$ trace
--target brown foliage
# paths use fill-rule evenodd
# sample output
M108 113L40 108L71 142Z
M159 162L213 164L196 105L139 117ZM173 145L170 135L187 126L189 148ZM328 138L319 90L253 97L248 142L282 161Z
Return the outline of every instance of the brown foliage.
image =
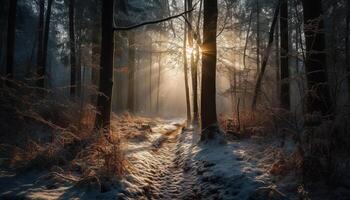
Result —
M111 135L103 135L100 130L94 132L92 131L95 114L94 106L87 104L81 105L73 99L68 99L63 95L59 95L48 90L38 93L38 88L31 87L22 82L12 80L14 87L0 87L0 120L6 123L2 123L0 129L5 131L0 137L0 156L5 159L0 164L11 170L39 169L50 170L53 177L78 183L97 182L101 190L103 183L119 179L123 174L125 169L126 163L121 147L121 141L116 131L112 131ZM68 174L75 174L74 178Z

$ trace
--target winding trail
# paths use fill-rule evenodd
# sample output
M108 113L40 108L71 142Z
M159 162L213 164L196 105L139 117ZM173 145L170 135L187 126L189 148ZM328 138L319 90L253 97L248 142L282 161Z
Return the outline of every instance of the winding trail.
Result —
M154 130L166 129L166 131L151 143L151 147L135 154L136 159L131 159L131 164L134 165L132 179L128 184L129 187L119 195L124 199L196 199L197 194L194 188L196 177L192 170L190 170L190 154L192 146L192 141L193 130L187 130L177 124L173 124L169 125L161 125L161 127L156 127Z

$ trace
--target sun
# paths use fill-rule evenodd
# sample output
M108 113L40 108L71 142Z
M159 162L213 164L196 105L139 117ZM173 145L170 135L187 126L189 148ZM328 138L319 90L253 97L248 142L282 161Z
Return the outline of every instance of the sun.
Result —
M187 55L191 55L194 51L194 49L190 47L189 47L185 49L187 50L186 51Z

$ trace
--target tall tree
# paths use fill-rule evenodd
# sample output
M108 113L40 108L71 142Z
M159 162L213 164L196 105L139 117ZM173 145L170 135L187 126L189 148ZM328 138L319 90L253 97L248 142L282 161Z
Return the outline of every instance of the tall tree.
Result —
M44 30L43 35L42 50L43 54L39 61L38 60L39 63L37 71L39 78L37 82L38 87L42 87L42 89L45 85L45 81L46 65L47 56L48 52L47 53L48 47L49 34L50 26L51 12L53 0L48 0L48 3L46 12Z
M38 32L38 39L37 56L37 69L40 70L38 69L42 68L43 47L43 43L44 27L44 23L45 5L45 0L39 0L39 15ZM38 86L40 83L40 78L42 77L38 77Z
M184 26L184 34L183 49L183 53L184 71L185 87L186 103L187 119L187 123L190 123L191 121L191 115L190 98L189 92L188 75L188 71L187 54L187 24L185 21ZM187 11L187 1L185 0L184 3L185 7L185 11Z
M346 7L346 20L345 43L346 47L344 48L346 49L345 52L346 61L348 76L348 92L350 97L350 45L349 41L350 35L350 1L348 0L347 0Z
M153 103L152 98L152 73L153 57L153 48L152 37L150 37L150 42L149 46L150 44L149 59L149 80L148 78L149 84L149 113L151 114L153 110L152 107L152 101Z
M252 21L253 9L250 14L249 19L248 27L245 40L244 52L243 53L243 66L245 70L246 68L246 54L248 45L249 37L251 26Z
M95 121L95 129L104 127L106 132L109 132L110 126L111 101L112 94L113 80L113 62L114 42L113 37L114 33L113 26L113 0L102 0L102 30L101 53L100 63L99 92L97 104L97 113Z
M324 115L331 113L332 103L330 95L326 65L325 39L324 26L322 7L322 0L302 0L303 7L304 23L304 28L306 48L306 56L305 65L307 76L307 82L309 93L307 96L307 109L309 113L320 112Z
M14 57L15 45L15 36L16 22L17 4L17 0L12 0L10 1L8 17L7 36L7 52L6 50L7 55L6 59L7 61L6 74L8 77L9 78L13 78Z
M276 8L275 8L273 20L270 28L269 35L269 41L262 60L261 70L258 76L257 81L255 87L252 103L252 110L255 110L257 102L257 100L261 90L262 81L266 68L268 60L270 56L270 54L272 47L274 39L274 32L276 28L277 19L279 14L280 4L282 0L278 0Z
M129 47L128 52L128 95L127 106L128 112L133 113L134 113L134 87L135 67L135 32L133 31L129 31L128 36Z
M69 36L70 42L69 40L70 52L70 57L71 73L70 86L71 84L70 92L71 96L74 96L75 95L76 87L76 49L75 30L75 22L74 18L75 14L75 0L69 0Z
M280 82L280 48L279 37L280 39L279 30L280 28L278 23L276 23L275 44L275 48L276 68L276 73L275 71L276 77L276 99L280 100L278 101L280 102L281 95L280 91L281 87Z
M280 53L280 68L281 66L280 75L281 83L280 96L280 102L281 108L288 110L290 109L290 96L289 75L289 42L288 15L288 0L282 0L281 4L280 5L280 37L281 41L280 46L281 44Z
M197 63L194 58L194 54L195 52L194 48L193 35L191 31L188 31L188 36L189 48L191 51L189 52L190 54L191 73L192 77L192 89L193 97L192 101L193 111L193 122L194 124L198 124L199 113L198 112L198 94L197 81L198 83L197 76L198 71L197 68ZM192 27L193 21L193 16L192 12L189 12L188 15L188 20ZM192 0L187 0L187 6L188 8L192 8L193 7L193 3Z
M161 61L162 57L162 53L159 53L158 58L158 69L157 84L157 92L156 107L156 113L159 114L160 102L159 103L160 96L160 92L161 76L162 66Z
M259 0L256 0L256 18L257 22L256 27L257 31L256 29L257 34L256 43L256 49L257 47L256 51L257 57L256 63L257 61L257 68L256 75L257 77L260 72L260 9Z
M100 12L96 12L92 13L94 14L93 16L95 20L91 20L92 24L91 23L92 28L91 35L91 56L92 64L91 79L93 87L93 92L91 96L91 100L94 106L97 102L97 93L99 78L99 68L100 62L99 64L100 57L101 33L100 28L101 30L101 14L100 9L97 10ZM100 4L101 2L97 0L95 0L95 4L99 9L100 8Z
M217 123L216 104L216 68L217 50L216 43L217 27L218 9L217 0L204 0L204 10L203 33L202 56L202 75L201 102L201 120L202 130L212 125Z

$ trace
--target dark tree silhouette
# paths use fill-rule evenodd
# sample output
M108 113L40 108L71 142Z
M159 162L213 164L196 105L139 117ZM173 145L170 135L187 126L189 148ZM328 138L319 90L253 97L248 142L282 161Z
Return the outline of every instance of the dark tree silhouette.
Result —
M279 13L280 6L281 0L279 0L275 9L274 14L273 20L270 28L269 35L269 39L267 47L265 51L263 59L262 58L261 70L258 76L257 81L255 85L255 88L252 103L252 110L255 110L258 98L259 95L261 90L262 80L263 79L267 64L269 58L273 43L274 39L274 33Z
M43 51L43 42L44 28L44 24L45 0L39 0L39 15L38 32L38 39L37 56L37 69L39 73L39 69L43 68L42 67ZM38 87L40 83L40 81L39 81L41 77L40 76L37 85L38 83Z
M202 75L201 102L201 122L202 130L212 125L217 123L216 104L216 68L217 50L216 43L217 25L218 9L217 4L217 0L204 0L204 10L203 33L202 56Z
M185 22L184 25L184 32L183 51L184 72L185 86L186 104L187 119L187 123L190 123L191 121L191 114L190 97L189 90L188 75L188 71L187 52L187 30L188 32L187 22ZM187 0L184 1L185 8L185 12L187 12Z
M135 68L135 33L134 31L130 31L128 35L129 48L128 51L128 93L127 108L130 113L134 113L135 112L134 105L134 88Z
M102 20L97 20L100 19L100 11L99 14L96 14L95 17L98 18L94 24L93 25L94 29L93 27L91 35L92 42L91 51L92 69L91 80L92 84L94 87L94 91L92 95L91 96L91 100L94 105L96 105L97 101L96 89L98 89L99 77L99 68L100 62L99 64L100 52L100 27L101 27L100 22Z
M71 75L70 79L71 78L70 82L71 86L70 91L71 96L73 96L75 95L76 87L76 49L75 30L75 22L74 18L75 14L75 0L70 0L69 3L69 36L70 42L69 40L70 51L70 55Z
M346 47L345 48L345 53L346 61L348 76L348 94L350 97L350 46L349 42L350 34L350 1L348 0L346 4L346 20L345 43Z
M38 87L40 87L44 88L45 86L45 81L46 65L48 50L48 45L50 26L51 12L53 0L48 0L48 3L46 13L44 29L43 35L42 50L43 54L39 61L37 62L39 62L37 74L38 74L39 78L37 82Z
M288 30L289 32L288 25L288 1L286 0L282 0L280 7L280 36L281 44L280 42L281 47L280 54L280 66L281 68L280 73L281 85L280 102L281 108L288 110L290 109L290 99L289 72L289 35Z
M256 51L256 55L257 53L256 57L257 61L256 75L257 77L260 72L260 9L259 0L256 0L256 21L257 19L256 30L257 35L256 38L256 46L257 44Z
M110 124L111 102L113 82L113 62L114 42L113 37L114 33L113 26L113 0L102 0L102 30L101 53L100 64L99 91L97 103L97 113L95 121L95 129L104 127L106 131L109 132Z
M303 7L304 23L304 28L306 47L306 57L305 64L307 76L307 82L309 93L307 96L307 109L309 113L320 112L325 115L331 113L332 103L329 90L327 73L326 64L325 39L322 6L322 0L302 0Z
M12 0L10 1L8 18L7 37L7 55L6 59L7 61L6 74L8 78L13 78L14 57L15 43L15 38L16 22L17 4L17 0Z

